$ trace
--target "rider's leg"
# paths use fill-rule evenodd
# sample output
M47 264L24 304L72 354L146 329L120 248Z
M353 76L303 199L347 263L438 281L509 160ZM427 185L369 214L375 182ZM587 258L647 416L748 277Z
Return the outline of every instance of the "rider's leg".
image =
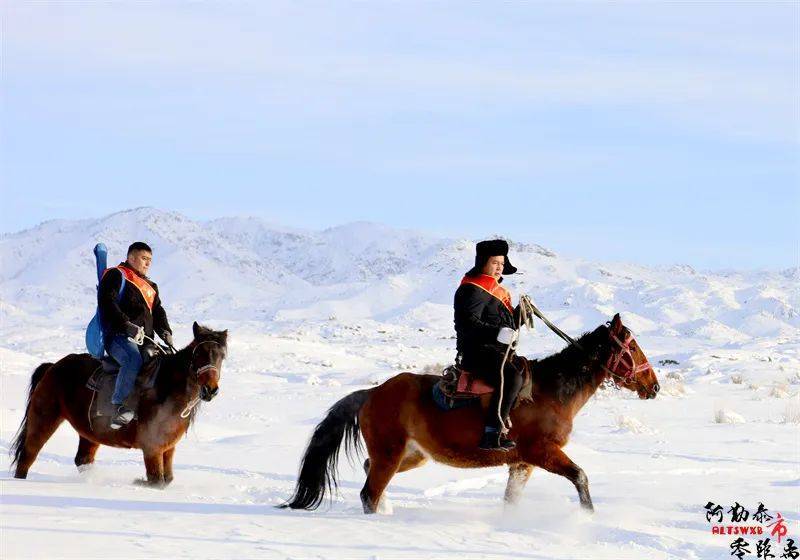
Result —
M125 336L115 336L112 340L108 347L108 352L120 365L120 369L117 377L114 391L112 397L112 404L121 405L130 394L134 386L137 376L142 365L142 358L140 352L139 347Z
M513 406L524 383L524 377L522 372L508 362L504 370L504 374L503 395L500 412L501 417L505 420L510 418L510 413Z
M501 377L500 370L503 364L504 355L494 353L484 357L483 371L486 378L494 377L491 381L495 389L490 401L487 420L482 438L478 446L482 449L509 449L514 447L514 443L504 433L509 427L509 421L510 411L523 384L522 374L507 360Z

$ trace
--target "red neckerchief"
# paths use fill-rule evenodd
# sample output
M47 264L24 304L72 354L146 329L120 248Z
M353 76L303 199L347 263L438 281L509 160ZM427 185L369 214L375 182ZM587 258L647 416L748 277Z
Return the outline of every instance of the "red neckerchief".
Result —
M137 288L141 294L149 310L152 312L152 309L156 295L156 291L152 286L149 281L141 276L133 270L122 264L118 266L106 269L103 274L107 273L110 270L117 269L124 275L125 279Z
M469 284L477 286L502 302L505 307L513 314L513 309L510 292L501 286L493 276L482 274L476 277L465 276L459 285Z

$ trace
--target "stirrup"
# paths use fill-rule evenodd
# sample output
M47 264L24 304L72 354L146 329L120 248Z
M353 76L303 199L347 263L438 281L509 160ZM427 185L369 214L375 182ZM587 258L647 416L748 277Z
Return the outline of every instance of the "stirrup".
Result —
M117 410L117 412L111 421L110 426L112 429L117 430L123 427L128 425L136 416L134 411L128 408L123 405L120 405Z

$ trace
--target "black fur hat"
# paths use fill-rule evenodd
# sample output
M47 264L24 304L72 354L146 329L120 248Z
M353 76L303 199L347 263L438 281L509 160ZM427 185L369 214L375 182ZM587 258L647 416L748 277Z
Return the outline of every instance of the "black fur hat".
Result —
M507 241L500 239L480 241L476 245L475 265L471 270L467 272L466 276L475 276L479 275L489 258L493 256L505 256L504 266L502 274L507 275L514 274L518 270L510 262L508 258L509 247Z

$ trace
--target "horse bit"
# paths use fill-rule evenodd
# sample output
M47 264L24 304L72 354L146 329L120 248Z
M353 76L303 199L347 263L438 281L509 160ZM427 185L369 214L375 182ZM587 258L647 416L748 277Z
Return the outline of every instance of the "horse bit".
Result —
M198 396L191 400L182 411L180 415L181 419L186 419L190 415L193 408L198 404L202 397ZM195 378L199 379L200 375L206 371L213 370L219 371L218 369L211 361L209 363L194 370ZM190 371L192 371L194 361L195 353L202 344L209 343L215 344L221 346L219 342L211 340L205 340L197 344L193 350L190 365Z

